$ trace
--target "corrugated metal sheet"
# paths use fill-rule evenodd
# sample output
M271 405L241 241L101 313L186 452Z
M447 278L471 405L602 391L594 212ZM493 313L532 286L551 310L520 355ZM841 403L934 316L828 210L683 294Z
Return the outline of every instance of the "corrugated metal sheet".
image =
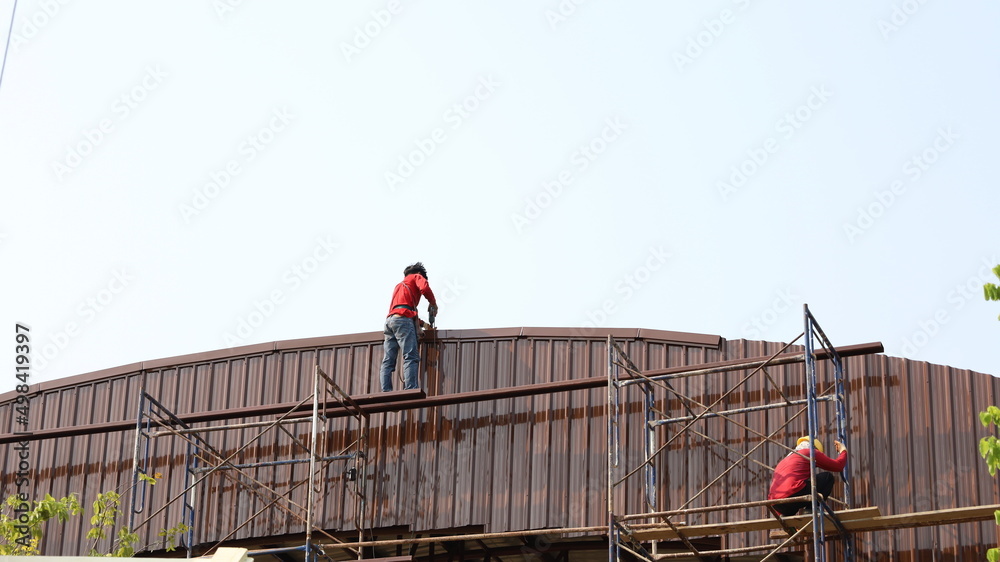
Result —
M606 522L606 390L594 389L372 415L367 496L373 500L374 527L414 532L475 526L493 532L534 528L601 525ZM1000 401L998 380L986 375L878 355L848 359L855 504L880 506L885 514L993 503L996 485L977 456L976 445L981 432L974 413ZM136 419L138 390L144 388L177 414L298 401L311 391L311 368L316 362L352 395L374 393L381 354L381 333L271 343L140 363L43 384L31 410L34 429ZM437 343L423 348L429 396L606 375L605 330L514 328L441 332ZM128 488L132 463L133 431L46 440L33 444L34 493L61 496L74 491L90 501L103 490ZM782 347L774 343L723 340L716 336L620 328L613 331L639 368L650 369L772 354ZM918 560L928 553L961 559L996 541L996 526L986 523L858 535L863 554ZM657 464L661 508L675 508L732 464L736 455L689 433L677 439ZM221 539L266 503L215 475L208 480L200 506L199 539L206 542ZM788 413L776 409L738 416L747 429L716 419L702 421L701 431L741 452L783 424ZM147 514L183 489L185 446L178 438L157 439L152 451L153 466L165 475L148 499ZM731 472L691 506L763 499L771 474L754 464ZM354 529L354 504L337 468L330 468L321 526L333 530ZM715 401L746 375L746 371L676 380L677 390L705 405ZM244 539L302 532L302 525L286 513L274 512L237 532L233 538ZM629 447L624 464L634 466L642 460L641 405L637 391L624 406L628 419L622 438ZM84 554L85 519L77 518L61 533L49 533L44 546L46 554ZM284 459L294 450L291 437L274 432L241 454L239 461ZM777 391L758 375L722 402L727 409L775 400ZM256 469L256 478L279 491L306 473L304 465ZM789 394L802 395L802 366L770 367L770 376ZM205 434L211 444L228 454L249 441L256 429ZM345 447L357 433L351 419L330 419L326 434L333 444ZM142 538L153 543L157 530L182 520L179 503L156 517ZM628 511L642 511L641 491L634 478L625 485ZM776 446L764 446L751 457L771 467L785 454ZM12 429L11 394L0 396L0 424ZM683 414L681 402L658 390L659 406L673 414ZM789 441L805 430L805 415L775 437ZM762 542L761 534L730 537L728 547ZM4 470L4 490L11 490L12 473ZM10 467L15 455L8 444L4 462ZM721 521L719 513L688 521ZM762 511L750 509L742 517L760 518ZM295 430L304 439L306 424Z

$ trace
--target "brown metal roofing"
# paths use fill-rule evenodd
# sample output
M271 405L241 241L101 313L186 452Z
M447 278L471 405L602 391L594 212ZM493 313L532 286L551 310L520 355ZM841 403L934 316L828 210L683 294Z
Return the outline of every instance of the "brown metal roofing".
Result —
M209 351L134 363L41 383L32 387L33 393L141 371L188 364L206 363L234 358L264 355L286 350L341 346L354 343L364 344L382 341L382 332L367 332L363 333L285 340ZM454 339L470 340L527 337L543 337L604 340L609 334L621 338L648 338L688 345L718 347L722 340L721 336L681 332L639 329L553 328L521 327L517 328L501 328L454 330L438 330L437 335L440 340ZM16 397L15 391L0 394L0 404Z
M606 389L592 389L372 414L367 492L374 501L374 527L423 533L435 529L478 528L491 532L552 527L604 525L607 451ZM996 487L975 451L981 431L974 413L1000 401L998 381L987 375L879 355L847 359L852 426L851 457L856 505L879 505L885 514L993 503ZM380 332L272 343L144 362L38 385L41 394L32 401L32 430L135 420L139 389L144 388L177 414L295 402L310 393L311 367L317 363L353 396L377 392L377 372L382 353ZM431 346L424 345L427 395L434 396L606 375L605 330L514 328L507 329L444 331ZM115 431L40 441L33 444L33 494L61 496L75 491L90 502L100 491L129 486L135 431ZM614 332L639 368L652 369L768 355L779 350L781 345L673 332L621 329ZM996 541L996 525L984 523L858 535L862 555L935 552L960 558ZM658 462L660 498L668 509L700 488L733 462L728 453L695 436L685 436ZM199 539L206 543L223 537L264 504L221 477L212 477L200 503ZM156 507L183 488L184 446L176 438L157 439L152 452L154 468L165 474L147 502ZM753 466L733 472L700 500L702 505L763 499L770 476L766 469ZM338 471L330 470L321 526L333 530L354 529L353 504ZM731 388L745 371L676 380L678 390L707 404ZM45 538L45 554L85 554L83 517ZM274 514L241 530L236 540L300 533L303 527L286 515ZM637 396L631 396L623 441L630 445L626 465L641 461L641 411ZM253 447L240 460L279 460L292 449L291 437L275 434ZM712 418L701 427L737 450L756 440L752 433ZM726 400L727 408L756 404L773 392L756 379ZM784 410L748 413L741 418L752 430L769 433L786 421ZM788 393L801 393L802 366L785 364L768 370ZM221 451L232 451L247 441L256 429L205 434ZM258 478L280 490L302 467L257 468ZM143 541L153 542L157 530L181 520L180 505L170 507L144 531ZM327 435L345 446L353 427L349 418L330 419ZM12 393L0 396L0 428L12 428ZM767 445L754 458L773 467L784 451ZM4 490L11 491L14 451L7 444ZM628 488L628 511L642 511L639 489ZM727 547L761 542L759 534L731 537ZM781 437L790 439L805 429L804 417ZM679 403L661 397L671 412L682 412ZM747 510L742 517L760 518L760 510ZM713 513L702 520L717 522L722 516Z

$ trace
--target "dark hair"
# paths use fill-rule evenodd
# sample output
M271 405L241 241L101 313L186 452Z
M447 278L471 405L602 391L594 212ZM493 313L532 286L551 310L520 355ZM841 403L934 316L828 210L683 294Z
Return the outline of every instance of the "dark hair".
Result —
M428 278L426 270L424 266L421 262L417 262L408 266L404 270L404 276L406 276L417 273L421 274L423 277Z

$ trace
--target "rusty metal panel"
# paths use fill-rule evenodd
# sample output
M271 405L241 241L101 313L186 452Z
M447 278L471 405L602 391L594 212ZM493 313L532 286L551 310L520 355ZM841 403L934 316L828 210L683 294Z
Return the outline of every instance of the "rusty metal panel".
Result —
M568 527L569 511L569 496L568 477L571 469L570 460L570 453L573 447L570 437L571 431L569 405L571 398L571 393L552 393L550 397L549 417L548 468L546 476L548 483L547 489L542 492L544 497L541 502L547 524L552 527ZM553 342L553 355L551 361L551 381L569 380L572 376L572 363L573 341L560 339Z
M549 526L547 520L548 469L551 463L560 461L549 458L548 451L550 435L551 394L541 394L527 399L527 438L526 449L528 453L529 470L526 491L526 518L522 524L530 528L544 528ZM533 356L531 360L530 378L527 383L536 382L550 382L553 342L546 339L535 339L533 347Z
M442 408L447 423L446 431L451 434L452 460L448 467L451 489L444 501L438 503L439 521L443 511L450 516L447 527L458 527L483 523L484 519L473 516L475 498L479 495L474 490L477 480L489 478L487 457L489 453L489 442L477 443L478 403L469 403ZM482 383L479 376L485 371L492 371L489 367L483 365L483 361L495 356L495 341L482 341L460 346L458 358L443 365L439 364L440 370L447 372L453 363L458 368L450 371L459 375L445 378L443 382L449 393L455 393L476 390ZM485 455L477 449L485 445Z

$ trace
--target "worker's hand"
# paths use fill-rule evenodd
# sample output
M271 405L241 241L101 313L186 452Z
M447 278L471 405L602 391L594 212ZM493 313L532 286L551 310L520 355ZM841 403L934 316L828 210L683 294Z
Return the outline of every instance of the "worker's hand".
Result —
M430 305L429 308L429 315L433 317L436 317L438 312L438 307L435 305Z
M843 443L839 441L834 441L835 448L838 454L847 450Z

